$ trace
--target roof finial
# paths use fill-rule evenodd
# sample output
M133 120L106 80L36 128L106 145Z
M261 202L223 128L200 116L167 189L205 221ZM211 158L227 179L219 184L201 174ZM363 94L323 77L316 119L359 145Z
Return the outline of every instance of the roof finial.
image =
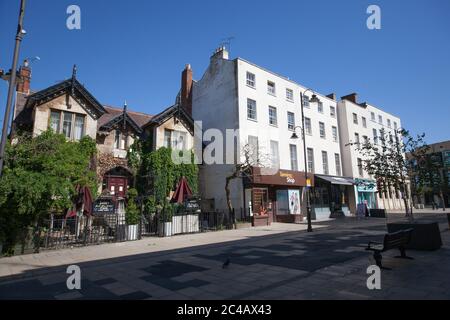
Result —
M73 69L72 78L75 79L76 77L77 72L77 68L76 64L74 64Z
M126 119L127 107L127 103L125 99L123 110L123 127L124 131L126 127Z

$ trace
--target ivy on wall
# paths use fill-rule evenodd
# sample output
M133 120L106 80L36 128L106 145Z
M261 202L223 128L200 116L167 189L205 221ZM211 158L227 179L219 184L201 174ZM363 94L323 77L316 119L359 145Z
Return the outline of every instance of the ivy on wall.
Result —
M194 156L193 151L189 151L191 156L191 163L187 164L175 164L172 160L172 149L163 147L155 151L150 151L144 146L134 145L128 155L129 166L133 168L137 173L137 186L140 194L150 196L155 205L163 205L169 196L171 191L174 191L179 180L184 176L187 180L194 194L198 193L198 166L193 162Z

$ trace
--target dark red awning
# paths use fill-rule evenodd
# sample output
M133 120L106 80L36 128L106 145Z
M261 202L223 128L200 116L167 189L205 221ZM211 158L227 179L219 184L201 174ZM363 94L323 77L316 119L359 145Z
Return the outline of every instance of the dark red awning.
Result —
M181 204L185 202L188 198L192 197L192 192L187 181L185 177L183 177L178 184L177 188L171 200L172 203L179 203Z

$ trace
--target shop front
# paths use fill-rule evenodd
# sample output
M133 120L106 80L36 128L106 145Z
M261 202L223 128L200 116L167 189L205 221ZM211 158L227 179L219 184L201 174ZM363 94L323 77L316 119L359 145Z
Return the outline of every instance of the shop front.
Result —
M312 197L311 197L316 220L321 220L330 218L341 217L350 215L350 195L353 190L354 182L352 178L323 175L315 175L315 187L313 188Z
M355 189L356 193L357 205L366 204L369 209L377 209L377 194L378 190L376 182L377 181L365 179L355 179Z
M290 223L298 223L303 221L304 216L306 216L306 204L304 194L304 188L306 184L305 174L297 171L279 170L275 174L267 175L263 174L261 168L253 168L251 176L244 180L244 197L245 209L252 218L254 225L258 225L269 224L273 222ZM312 174L309 180L313 180Z

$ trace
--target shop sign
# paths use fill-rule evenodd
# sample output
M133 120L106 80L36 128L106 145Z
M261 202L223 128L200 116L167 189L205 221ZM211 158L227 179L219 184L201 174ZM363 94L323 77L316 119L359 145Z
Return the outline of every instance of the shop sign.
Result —
M293 174L282 172L280 170L280 177L285 178L286 178L286 183L294 185L296 182L295 178L294 178Z
M375 192L379 191L377 189L376 183L373 181L357 179L355 179L356 184L358 193L359 192Z

